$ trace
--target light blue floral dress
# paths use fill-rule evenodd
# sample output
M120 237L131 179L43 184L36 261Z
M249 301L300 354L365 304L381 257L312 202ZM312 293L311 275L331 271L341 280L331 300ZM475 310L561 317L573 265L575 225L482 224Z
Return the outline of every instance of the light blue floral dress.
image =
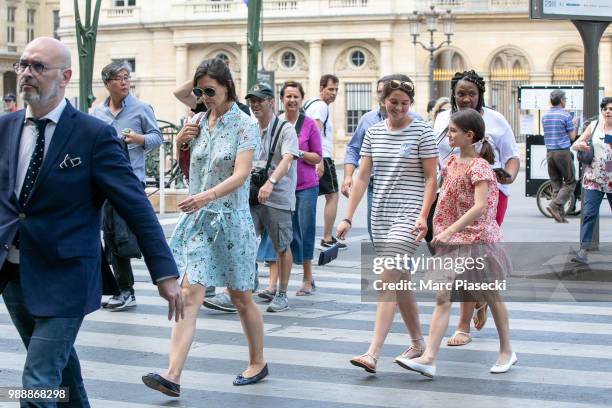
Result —
M230 194L213 201L194 213L181 215L170 241L170 246L181 275L186 274L191 284L197 283L206 286L226 286L231 289L241 291L252 290L255 282L255 267L257 246L255 231L248 204L249 178L244 184ZM233 174L237 153L247 150L255 150L255 158L259 147L259 128L257 123L239 109L235 102L227 113L220 118L212 133L208 131L206 116L201 120L201 130L199 136L192 141L191 150L189 193L191 195L207 190L219 184Z

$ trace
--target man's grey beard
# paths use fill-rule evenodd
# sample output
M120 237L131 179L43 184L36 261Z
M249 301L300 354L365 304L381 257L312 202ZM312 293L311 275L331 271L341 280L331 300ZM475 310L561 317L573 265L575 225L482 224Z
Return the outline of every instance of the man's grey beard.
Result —
M21 98L29 105L34 107L41 106L46 106L47 104L58 96L60 90L58 82L55 82L53 86L47 93L43 95L39 92L34 91L30 92L26 92L22 91L20 93Z

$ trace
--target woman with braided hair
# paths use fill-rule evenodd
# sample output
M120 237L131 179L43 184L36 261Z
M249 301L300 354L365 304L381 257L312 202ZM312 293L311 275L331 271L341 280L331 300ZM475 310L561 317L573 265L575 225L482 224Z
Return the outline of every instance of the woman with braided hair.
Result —
M485 80L473 70L457 72L451 80L451 111L442 112L438 115L434 124L434 131L439 150L439 164L441 168L445 167L449 158L454 155L458 155L458 149L453 149L449 144L448 137L448 128L451 115L459 110L473 109L480 113L485 123L486 136L494 151L495 160L492 166L496 173L499 192L496 220L501 227L507 207L509 194L509 186L515 179L518 173L520 165L519 153L512 128L502 114L485 106L484 96L485 90ZM487 317L487 304L477 307L475 302L463 302L461 306L459 319L455 333L448 341L448 346L461 346L467 344L472 340L470 334L470 322L473 317L475 327L478 331L483 328ZM433 217L434 203L429 218L430 223ZM427 236L427 241L431 240L431 236ZM433 230L430 224L429 231Z

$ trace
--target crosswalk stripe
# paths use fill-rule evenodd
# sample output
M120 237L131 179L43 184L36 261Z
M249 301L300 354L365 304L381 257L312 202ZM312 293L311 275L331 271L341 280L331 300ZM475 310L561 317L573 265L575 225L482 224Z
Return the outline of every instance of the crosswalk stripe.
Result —
M464 393L431 391L415 389L405 392L398 392L394 388L392 393L374 386L275 378L272 373L263 383L249 387L227 387L235 379L232 375L185 370L182 375L181 386L183 394L187 394L189 389L217 392L221 390L226 393L239 394L246 396L265 396L334 403L344 403L351 401L370 406L400 407L413 406L418 401L427 401L426 407L437 408L448 408L449 401L455 401L459 406L468 402L470 407L482 408L499 407L550 408L580 408L593 407L593 404L585 404L546 400L536 400L524 398L513 398L482 395L475 396L466 389ZM103 363L95 361L81 360L83 378L87 380L99 380L137 384L141 383L140 376L147 372L159 372L164 370L158 367L150 367ZM18 370L23 366L25 355L19 354L0 352L0 368ZM415 381L420 379L413 377Z
M322 329L318 327L306 326L296 324L285 327L279 324L264 323L265 336L274 337L317 340L324 341L343 341L369 344L372 336L372 331L341 328L328 328ZM512 343L513 348L517 353L528 354L537 354L551 356L565 356L570 355L575 357L596 358L612 357L612 346L522 340L514 339ZM119 319L115 313L101 310L87 316L86 322L111 323L122 325L138 325L154 327L171 327L171 323L167 319L166 314L123 313ZM199 317L195 326L207 330L232 333L242 333L242 328L238 319L230 320L215 319L208 317ZM498 351L499 346L498 339L479 338L477 342L473 342L462 347L462 350ZM406 334L391 332L384 343L403 346L408 343ZM518 330L511 319L511 333L516 333ZM6 307L1 305L0 314L7 314ZM556 323L559 328L566 324Z
M527 383L600 388L612 390L612 372L594 371L584 371L554 368L531 367L520 365L506 376L491 376L482 364L449 361L440 359L438 363L438 376L451 376L460 371L464 378L512 382L518 380ZM126 350L166 355L169 349L169 339L117 334L101 337L99 333L80 330L77 340L77 346L101 348L111 350ZM271 364L283 364L334 369L351 367L347 361L354 356L349 354L302 350L298 353L289 349L266 347L265 352L266 361ZM193 342L189 357L244 361L248 361L248 347L242 346ZM391 359L381 359L377 367L378 372L406 373L406 371L393 363ZM20 340L17 331L10 325L0 324L0 338L5 339Z

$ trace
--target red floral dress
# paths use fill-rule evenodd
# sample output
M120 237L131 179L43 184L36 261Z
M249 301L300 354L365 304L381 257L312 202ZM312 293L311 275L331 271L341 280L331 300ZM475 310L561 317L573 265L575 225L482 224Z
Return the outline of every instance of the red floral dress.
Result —
M484 214L462 230L452 235L448 243L435 248L435 257L443 260L440 267L435 267L429 271L428 277L439 282L449 282L455 280L462 280L474 283L487 282L504 279L511 274L512 265L504 249L499 243L502 237L500 228L496 221L498 197L498 188L495 175L487 161L481 158L476 158L467 163L460 163L457 156L452 156L442 171L443 183L433 219L434 236L444 231L459 219L475 205L474 195L476 182L486 181L488 185L487 206ZM468 268L465 262L470 259L475 262ZM449 267L446 262L450 257L454 262Z
M475 184L480 181L488 181L487 207L484 216L476 219L473 223L451 237L450 243L457 244L466 244L479 242L492 243L501 241L502 236L500 228L496 221L496 217L498 198L498 189L495 175L487 161L481 158L476 158L468 163L459 163L457 156L451 156L442 172L443 183L433 219L434 235L441 233L455 222L474 206L475 202L474 198Z

